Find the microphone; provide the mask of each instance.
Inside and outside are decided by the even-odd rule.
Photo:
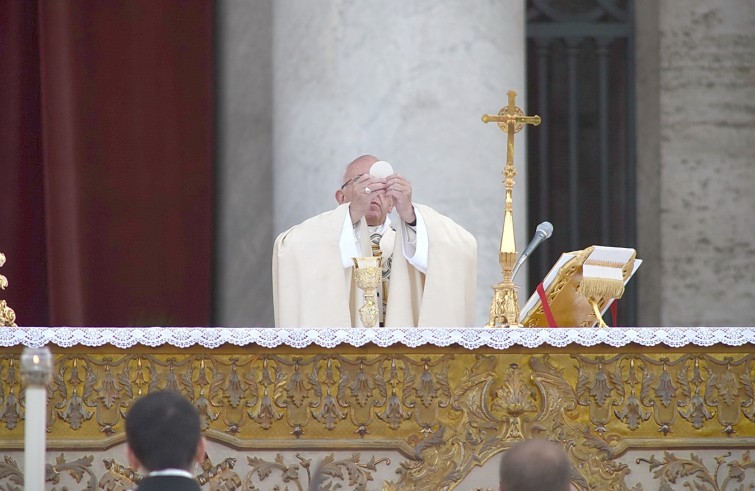
[[[544,241],[550,237],[553,231],[553,227],[551,223],[546,220],[538,225],[535,234],[515,263],[512,273],[512,281],[520,268],[534,250]]]

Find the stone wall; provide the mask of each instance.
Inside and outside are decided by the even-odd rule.
[[[755,282],[755,151],[753,144],[755,133],[755,36],[755,0],[668,0],[659,3],[638,1],[638,154],[639,250],[646,263],[639,280],[642,284],[639,303],[641,323],[645,325],[750,325],[754,324]]]
[[[223,0],[216,5],[216,95],[217,99],[216,150],[216,197],[217,201],[215,257],[214,324],[225,326],[270,326],[273,322],[271,256],[273,239],[272,140],[272,4],[270,0]]]

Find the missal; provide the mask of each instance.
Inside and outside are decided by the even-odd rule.
[[[636,250],[629,248],[610,247],[595,245],[581,251],[563,253],[521,310],[520,319],[523,327],[592,327],[598,325],[605,327],[602,315],[615,299],[621,298],[626,284],[643,262],[636,257]]]

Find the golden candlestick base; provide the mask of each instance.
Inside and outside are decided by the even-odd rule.
[[[489,321],[484,327],[523,327],[519,320],[519,313],[517,291],[517,287],[510,281],[508,285],[503,282],[493,286],[494,291],[494,298],[491,305]]]
[[[376,300],[376,290],[382,283],[382,257],[353,257],[354,265],[354,271],[356,283],[359,288],[364,291],[364,302],[362,306],[359,310],[359,314],[362,324],[366,327],[374,327],[378,325],[379,315],[378,306]]]
[[[520,313],[517,290],[517,286],[513,283],[511,274],[513,265],[516,257],[516,253],[499,253],[499,261],[503,275],[503,280],[498,284],[493,286],[494,296],[490,309],[489,320],[485,327],[523,327],[519,321]]]

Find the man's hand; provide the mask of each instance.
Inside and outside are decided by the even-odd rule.
[[[366,215],[370,208],[370,204],[377,194],[386,194],[386,180],[372,176],[368,174],[364,174],[350,184],[352,187],[349,211],[353,225],[356,224],[360,219]]]
[[[385,179],[385,192],[394,199],[396,210],[402,220],[408,223],[415,223],[416,217],[412,202],[412,187],[410,182],[403,177],[397,174],[392,174]]]

